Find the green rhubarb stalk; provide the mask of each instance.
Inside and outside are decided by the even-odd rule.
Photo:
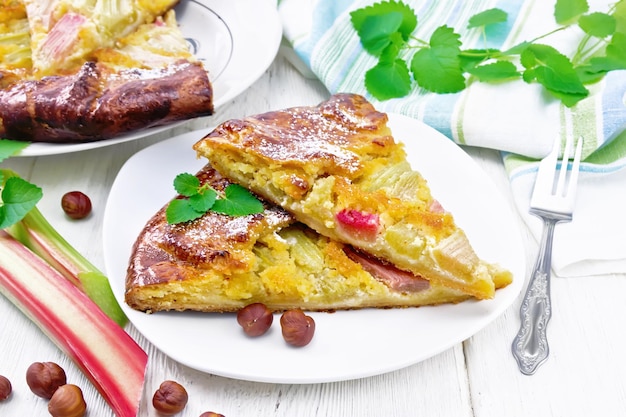
[[[128,319],[115,299],[107,277],[72,246],[55,230],[34,204],[26,210],[22,217],[6,227],[6,231],[46,261],[67,279],[84,292],[112,319],[122,327],[126,325]],[[6,182],[10,178],[19,178],[14,172],[7,170],[0,170]]]
[[[0,229],[0,259],[4,260],[0,266],[0,292],[35,323],[54,343],[70,357],[89,379],[118,417],[136,417],[142,396],[148,358],[146,353],[127,333],[104,313],[89,297],[46,262],[5,231]]]

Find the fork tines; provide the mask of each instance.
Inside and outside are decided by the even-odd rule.
[[[559,160],[559,156],[561,147],[561,141],[559,137],[555,142],[553,149],[550,154],[540,162],[534,189],[530,204],[531,210],[537,210],[571,215],[573,209],[582,152],[583,139],[579,138],[574,149],[572,137],[568,135],[563,153],[563,157]]]

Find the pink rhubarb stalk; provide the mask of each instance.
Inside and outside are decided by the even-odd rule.
[[[10,234],[47,262],[67,279],[84,292],[110,317],[123,328],[128,320],[115,299],[106,276],[73,247],[54,229],[38,209],[34,207],[19,221],[11,226],[7,230]]]
[[[147,363],[147,354],[122,328],[111,319],[83,292],[57,271],[21,243],[4,231],[0,229],[0,259],[6,260],[0,266],[0,292],[14,304],[25,314],[62,350],[69,356],[91,381],[118,417],[136,417],[142,395]]]
[[[76,286],[82,289],[82,283],[78,278],[78,274],[83,271],[94,270],[94,266],[72,248],[62,236],[54,229],[50,225],[37,208],[35,207],[25,215],[23,219],[8,228],[7,231],[13,236],[46,261]]]

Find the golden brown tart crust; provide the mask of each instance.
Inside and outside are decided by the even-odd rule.
[[[96,141],[178,121],[213,114],[213,89],[206,70],[191,52],[178,24],[174,10],[177,0],[158,0],[150,2],[137,2],[108,19],[106,10],[90,7],[87,3],[66,8],[68,2],[14,1],[0,2],[0,33],[5,41],[0,47],[0,138],[36,142],[65,143]],[[59,39],[73,39],[71,30],[81,30],[78,42],[59,42]],[[37,59],[37,45],[49,47],[43,55],[51,59]],[[49,20],[50,25],[42,25]]]
[[[111,69],[93,62],[86,62],[76,74],[64,76],[51,76],[38,80],[28,80],[18,81],[0,92],[0,136],[8,139],[63,143],[95,141],[112,138],[118,135],[194,117],[210,115],[213,111],[213,90],[206,71],[201,64],[182,60],[158,69],[131,69],[113,73]]]
[[[165,219],[165,205],[145,226],[135,244],[128,274],[127,289],[152,284],[165,283],[173,279],[179,279],[176,274],[143,274],[145,270],[157,263],[170,262],[188,265],[194,268],[209,268],[227,274],[248,269],[251,261],[251,249],[261,233],[266,233],[274,229],[294,222],[293,217],[277,206],[267,207],[262,214],[234,217],[210,212],[196,220],[177,224],[169,224]],[[196,175],[202,184],[209,184],[216,190],[222,192],[230,182],[222,177],[209,166],[207,166]]]
[[[301,106],[225,122],[193,146],[199,155],[206,157],[221,174],[292,213],[295,218],[328,238],[351,245],[375,257],[441,285],[463,291],[478,298],[493,298],[496,287],[494,280],[511,280],[510,272],[480,259],[474,251],[463,230],[456,225],[452,214],[445,210],[431,194],[426,180],[408,163],[403,144],[396,142],[387,123],[388,117],[374,108],[364,97],[353,94],[337,94],[316,106]]]
[[[377,154],[385,147],[394,143],[391,133],[386,125],[388,118],[386,114],[377,111],[363,97],[341,94],[315,107],[304,106],[280,111],[273,111],[239,120],[230,120],[218,126],[209,134],[208,138],[226,138],[234,146],[240,146],[268,161],[273,161],[280,165],[309,167],[309,170],[321,170],[330,175],[336,174],[351,178],[357,176],[362,168],[360,154]]]
[[[234,312],[251,303],[262,302],[275,312],[295,308],[317,311],[329,311],[343,309],[411,307],[459,302],[470,298],[467,294],[432,283],[360,253],[344,244],[325,238],[297,221],[282,208],[265,203],[266,207],[264,213],[240,217],[231,217],[210,212],[196,220],[176,225],[167,224],[164,207],[147,223],[135,242],[127,271],[125,297],[127,304],[137,310],[148,312],[174,310],[179,311]],[[198,175],[202,183],[207,183],[219,190],[230,184],[208,164]]]

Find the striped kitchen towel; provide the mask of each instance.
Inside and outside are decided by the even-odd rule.
[[[375,100],[364,88],[364,73],[375,64],[377,59],[364,51],[350,20],[350,12],[375,2],[371,0],[281,0],[278,5],[286,38],[303,65],[326,86],[331,93],[350,92],[364,95],[381,111],[404,114],[426,123],[460,145],[493,148],[501,151],[519,212],[534,235],[539,239],[541,232],[541,222],[527,212],[539,159],[548,154],[556,137],[564,138],[567,133],[584,139],[584,156],[574,220],[560,225],[555,235],[553,261],[554,270],[558,276],[584,276],[626,272],[626,167],[626,71],[614,71],[597,84],[589,86],[591,95],[569,109],[545,92],[540,85],[511,80],[497,84],[474,82],[462,92],[451,94],[436,94],[414,87],[407,97],[382,101]],[[418,15],[418,26],[413,35],[426,41],[437,27],[446,24],[460,34],[464,49],[491,47],[503,49],[550,32],[558,27],[554,18],[555,1],[537,0],[404,0]],[[491,26],[487,46],[478,29],[467,29],[469,17],[492,8],[498,8],[508,13],[507,21]],[[571,28],[541,40],[569,56],[575,51],[583,34],[578,28]],[[614,0],[598,0],[591,3],[591,11],[608,12]]]

